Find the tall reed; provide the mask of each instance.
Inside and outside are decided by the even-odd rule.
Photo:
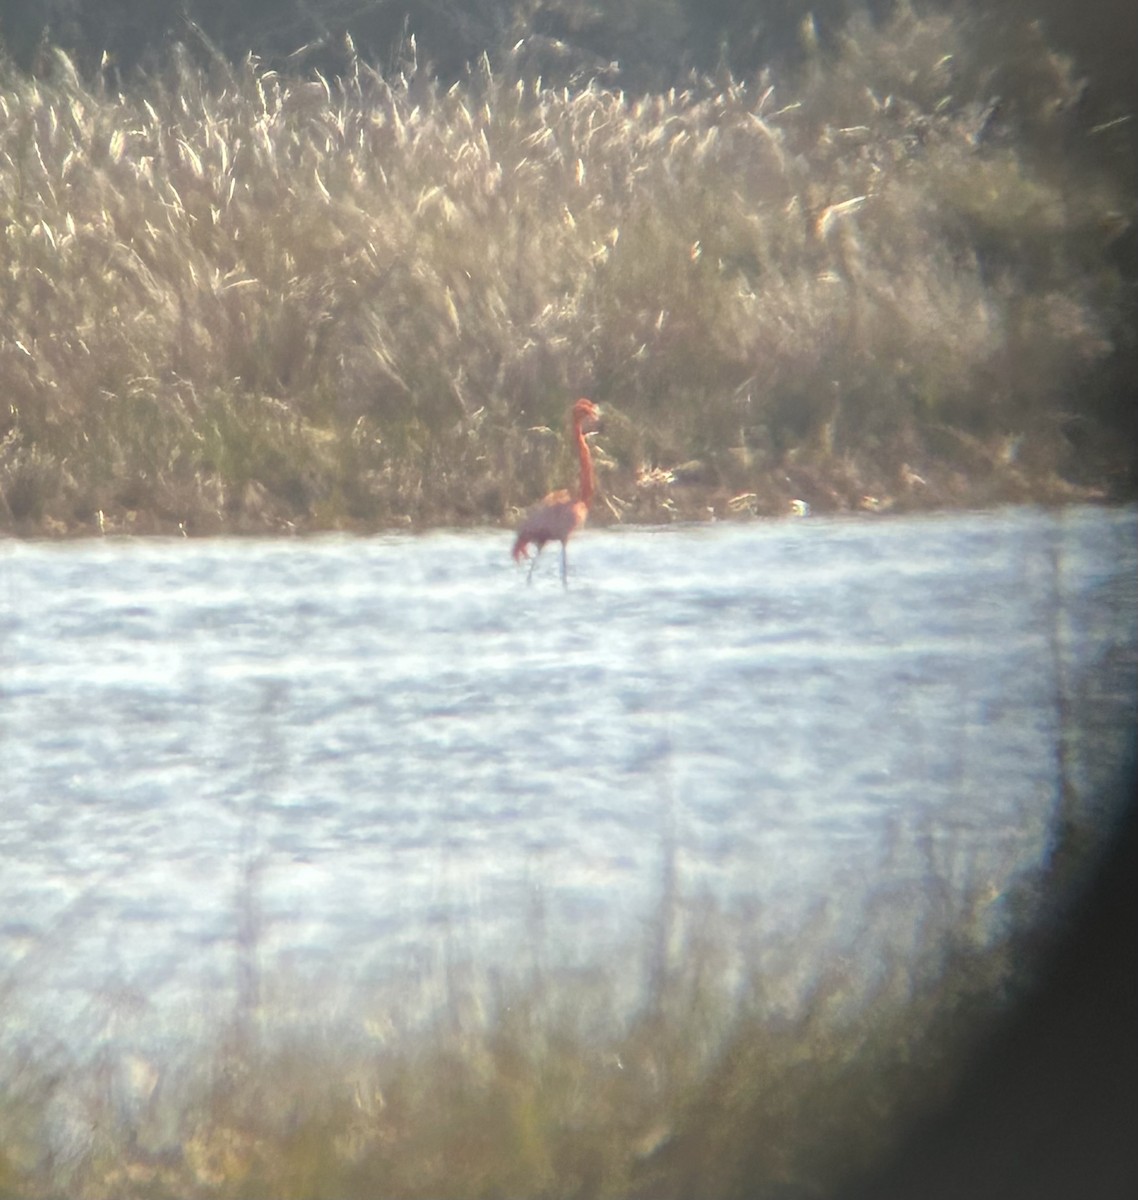
[[[342,78],[301,78],[176,52],[169,67],[126,92],[81,78],[62,51],[47,79],[6,70],[0,82],[0,390],[0,523],[13,530],[318,528],[501,520],[562,476],[560,416],[572,396],[590,393],[612,410],[600,447],[610,513],[651,519],[694,478],[706,485],[700,501],[722,513],[738,493],[773,512],[797,495],[823,508],[854,507],[867,493],[914,504],[1063,493],[1075,450],[1064,434],[1125,320],[1125,286],[1110,251],[1133,205],[1108,174],[1055,151],[1078,133],[1070,68],[1038,44],[1024,91],[997,111],[980,53],[950,16],[918,17],[904,7],[887,27],[855,23],[836,55],[815,54],[796,75],[694,80],[686,90],[636,96],[591,83],[569,91],[476,63],[464,81],[446,89],[411,62],[387,77],[353,57]]]

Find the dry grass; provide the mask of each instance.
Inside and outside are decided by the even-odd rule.
[[[836,57],[814,56],[794,79],[696,80],[687,90],[634,97],[593,84],[569,92],[479,66],[449,90],[408,64],[387,79],[355,59],[342,79],[285,78],[249,62],[196,64],[186,53],[125,95],[82,80],[61,51],[45,80],[6,70],[0,80],[0,393],[0,525],[16,531],[303,529],[503,520],[561,478],[566,466],[550,436],[572,396],[593,394],[612,414],[600,446],[612,514],[665,518],[684,487],[636,488],[637,471],[697,464],[703,505],[748,493],[768,512],[799,496],[817,507],[856,507],[865,494],[907,504],[1059,493],[1073,451],[1060,432],[1078,389],[1109,356],[1124,316],[1124,288],[1108,249],[1128,221],[1133,199],[1063,149],[1076,132],[1068,109],[1077,91],[1066,65],[1038,44],[1006,127],[994,116],[981,54],[949,16],[920,18],[905,9],[884,29],[855,24]]]
[[[207,1031],[186,1059],[146,1053],[121,1036],[79,1063],[67,1051],[6,1045],[0,1108],[0,1195],[27,1198],[277,1197],[281,1200],[364,1197],[590,1197],[723,1198],[782,1194],[839,1195],[903,1136],[908,1123],[949,1091],[971,1043],[1028,979],[1025,930],[1040,919],[1039,880],[1027,880],[1001,903],[1017,915],[992,945],[977,934],[991,925],[991,896],[978,892],[951,906],[936,885],[909,888],[904,905],[916,953],[886,957],[824,954],[828,923],[822,912],[807,928],[779,933],[672,893],[661,902],[657,929],[625,959],[644,963],[643,997],[630,1010],[613,983],[628,967],[602,963],[583,975],[544,967],[508,980],[452,965],[432,1008],[411,1017],[423,996],[400,995],[396,1004],[361,997],[352,1016],[322,1016],[326,1006],[260,979],[256,1002],[239,983],[233,1015]],[[867,901],[866,930],[889,909],[896,920],[898,894],[885,892]]]

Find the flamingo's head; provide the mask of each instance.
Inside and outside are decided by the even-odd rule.
[[[574,425],[580,428],[595,428],[600,420],[600,408],[590,400],[582,398],[575,403],[572,410],[572,417]]]

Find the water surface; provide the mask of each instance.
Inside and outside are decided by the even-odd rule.
[[[802,945],[803,978],[841,954],[869,979],[885,960],[921,952],[912,913],[932,902],[970,922],[980,942],[1004,928],[1008,890],[1048,856],[1064,797],[1094,830],[1109,830],[1119,783],[1133,762],[1138,650],[1138,514],[1133,510],[1024,511],[587,532],[573,544],[570,590],[562,591],[554,553],[527,587],[501,531],[408,537],[0,544],[0,996],[8,1039],[160,1039],[225,1010],[251,969],[302,1004],[348,1005],[361,987],[423,1005],[458,963],[510,973],[533,965],[600,967],[636,994],[657,944],[663,903],[713,907],[741,966],[775,942]]]

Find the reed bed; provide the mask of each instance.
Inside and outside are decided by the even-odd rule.
[[[593,395],[610,413],[600,438],[602,520],[782,511],[792,498],[826,509],[1074,495],[1081,480],[1068,426],[1079,423],[1082,447],[1110,442],[1092,415],[1096,368],[1112,360],[1129,301],[1110,247],[1127,225],[1132,202],[1107,173],[1062,149],[1078,134],[1070,67],[1038,44],[1021,94],[997,109],[975,49],[952,19],[901,13],[884,27],[856,21],[836,53],[814,53],[792,77],[694,79],[687,89],[635,96],[591,82],[570,91],[481,62],[448,89],[409,60],[385,76],[352,56],[342,76],[297,78],[184,50],[129,90],[82,78],[60,50],[41,79],[7,68],[0,77],[0,526],[15,532],[297,530],[502,521],[566,475],[561,414],[576,394]]]

